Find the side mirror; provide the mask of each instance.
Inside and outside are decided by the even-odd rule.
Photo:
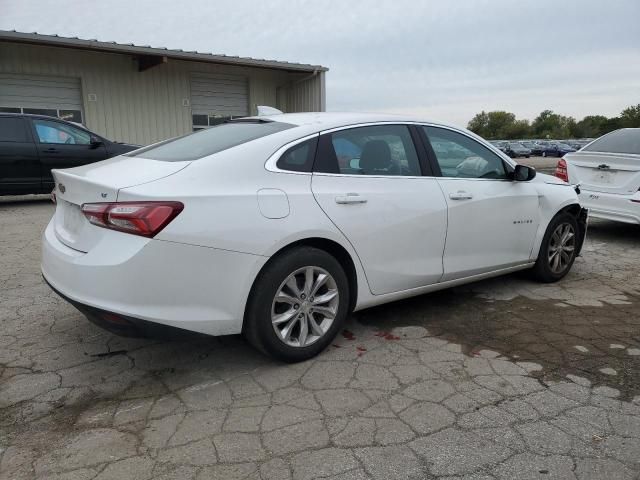
[[[524,165],[518,164],[515,168],[513,175],[513,179],[516,181],[529,181],[536,177],[536,170],[532,167]]]
[[[93,147],[97,147],[103,144],[103,143],[102,139],[101,139],[95,135],[91,135],[90,138],[90,143]]]

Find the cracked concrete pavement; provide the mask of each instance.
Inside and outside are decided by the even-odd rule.
[[[295,365],[281,365],[255,352],[239,337],[212,338],[191,334],[172,341],[118,338],[97,328],[45,286],[39,272],[39,235],[54,210],[50,202],[2,198],[0,208],[0,479],[311,479],[320,478],[343,479],[638,479],[640,464],[640,227],[592,221],[584,253],[566,280],[554,285],[535,284],[521,273],[355,313],[331,347],[316,359]]]

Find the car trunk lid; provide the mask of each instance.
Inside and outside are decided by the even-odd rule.
[[[570,183],[579,183],[586,190],[606,193],[623,194],[634,193],[640,189],[640,155],[578,152],[567,154],[564,158],[567,163]]]
[[[81,210],[83,203],[116,202],[120,189],[151,182],[174,174],[187,166],[192,162],[165,162],[140,158],[116,157],[105,161],[70,169],[52,171],[55,182],[55,191],[57,204],[55,215],[55,234],[60,241],[71,248],[87,253],[108,231],[89,223]]]

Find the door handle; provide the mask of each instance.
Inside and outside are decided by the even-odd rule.
[[[48,148],[44,150],[44,152],[49,153],[58,153],[59,151],[58,149],[54,148]]]
[[[367,202],[366,198],[356,193],[348,193],[345,195],[340,195],[335,197],[335,202],[338,204],[362,204]]]
[[[453,200],[465,200],[472,199],[473,197],[474,196],[470,193],[462,191],[457,191],[459,192],[451,193],[449,194],[449,198]]]

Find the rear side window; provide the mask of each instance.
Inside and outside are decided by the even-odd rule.
[[[317,142],[317,138],[312,139],[293,146],[289,149],[281,156],[277,162],[277,166],[279,169],[299,172],[311,172],[316,150]]]
[[[127,155],[133,157],[138,156],[154,160],[167,161],[177,161],[194,160],[223,151],[230,148],[294,127],[294,125],[280,122],[257,122],[239,121],[219,125],[160,143],[146,148],[140,149]]]
[[[322,136],[315,168],[317,172],[357,175],[394,176],[420,176],[421,172],[417,153],[407,125],[376,125],[342,130]]]
[[[0,142],[29,142],[24,122],[22,118],[0,117]]]
[[[596,140],[586,147],[582,148],[582,151],[604,152],[634,154],[640,154],[640,128],[634,129],[623,129],[612,132]]]

